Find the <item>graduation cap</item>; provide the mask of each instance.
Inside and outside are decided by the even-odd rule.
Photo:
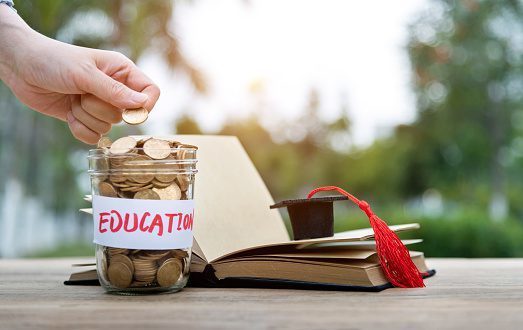
[[[292,228],[294,240],[298,240],[314,238],[329,237],[334,236],[333,222],[334,224],[333,205],[333,201],[348,200],[347,196],[328,196],[303,199],[297,199],[285,200],[270,206],[271,209],[286,207],[288,211]]]
[[[339,200],[349,200],[360,208],[367,216],[374,233],[374,238],[376,242],[376,249],[382,269],[385,275],[394,286],[405,288],[424,287],[423,278],[411,258],[408,250],[395,233],[390,229],[386,223],[375,214],[367,202],[359,199],[341,188],[334,186],[324,186],[312,190],[305,199],[286,200],[269,207],[273,208],[287,207],[289,213],[295,240],[333,236],[333,202]],[[316,193],[325,191],[336,191],[343,196],[313,197]]]

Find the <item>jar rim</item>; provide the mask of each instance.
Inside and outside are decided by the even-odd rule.
[[[92,162],[96,163],[101,160],[116,160],[131,157],[144,156],[133,152],[117,154],[112,154],[105,148],[90,149],[87,158],[89,161],[89,168],[87,173],[93,176],[132,174],[193,174],[197,173],[196,164],[199,161],[195,158],[181,159],[175,159],[167,157],[163,159],[129,159],[124,166],[116,168],[92,168]],[[192,155],[196,155],[198,149],[190,148],[170,148],[174,151],[186,150],[191,152]],[[143,150],[143,148],[133,148],[129,151]],[[164,149],[147,149],[150,150],[166,150]],[[141,168],[135,168],[140,166],[144,166]]]

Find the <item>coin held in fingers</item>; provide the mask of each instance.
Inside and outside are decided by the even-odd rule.
[[[140,124],[146,121],[148,117],[148,111],[144,108],[138,108],[136,109],[125,109],[122,114],[123,119],[127,124],[136,125]]]

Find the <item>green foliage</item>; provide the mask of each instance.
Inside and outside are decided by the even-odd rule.
[[[446,197],[467,202],[480,199],[484,203],[486,197],[491,199],[497,195],[506,197],[513,183],[521,180],[521,175],[510,170],[521,166],[521,158],[514,157],[513,140],[522,133],[520,125],[513,121],[514,116],[520,116],[523,99],[518,86],[522,84],[523,51],[515,37],[523,32],[523,8],[519,1],[432,1],[431,8],[411,26],[411,37],[408,49],[414,74],[414,87],[418,101],[419,116],[416,122],[402,132],[396,132],[397,144],[407,139],[416,142],[416,151],[409,156],[406,167],[422,174],[418,179],[418,186],[412,185],[409,190],[418,194],[428,187],[438,188]],[[511,205],[520,212],[520,205]]]
[[[395,207],[376,210],[379,216],[390,224],[398,224],[414,222],[420,223],[421,229],[399,235],[402,239],[417,238],[423,239],[422,243],[410,246],[410,249],[422,251],[429,257],[523,257],[523,225],[520,220],[510,219],[499,222],[494,222],[479,209],[461,209],[457,212],[449,211],[438,217],[423,217],[412,219],[406,211]],[[368,218],[355,207],[350,209],[338,209],[335,213],[335,231],[343,231],[368,227]]]
[[[47,258],[70,257],[93,257],[94,260],[94,254],[95,248],[93,244],[85,243],[72,242],[62,244],[52,249],[48,250],[39,251],[35,253],[27,255],[26,257],[33,258]]]

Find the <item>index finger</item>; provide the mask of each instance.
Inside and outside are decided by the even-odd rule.
[[[160,90],[158,86],[144,73],[138,67],[134,66],[130,70],[128,75],[123,83],[132,89],[148,95],[149,98],[144,107],[150,112],[153,108],[159,98],[160,94]]]
[[[152,109],[158,100],[160,93],[158,86],[142,71],[130,60],[122,54],[108,51],[97,51],[95,53],[96,64],[99,69],[109,75],[113,79],[121,83],[133,91],[139,92],[148,96],[148,98],[144,106],[149,111]]]

